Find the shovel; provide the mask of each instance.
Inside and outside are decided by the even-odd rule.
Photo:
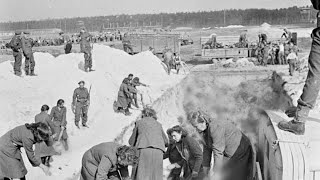
[[[58,139],[55,143],[54,141],[53,147],[57,153],[61,154],[62,153],[62,149],[64,149],[64,147],[61,141],[60,141],[62,137],[63,133],[65,130],[64,128],[62,131],[61,129],[60,135],[59,133]]]

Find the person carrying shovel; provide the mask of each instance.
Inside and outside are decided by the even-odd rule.
[[[82,126],[88,128],[87,123],[86,125],[87,121],[88,108],[90,105],[90,94],[87,88],[84,87],[85,83],[84,81],[81,81],[77,84],[79,84],[79,87],[74,90],[73,96],[72,109],[75,115],[75,125],[79,128],[80,128],[79,126],[80,116],[82,120]]]
[[[68,150],[68,140],[67,142],[68,137],[66,129],[67,122],[66,120],[66,116],[67,110],[65,106],[64,105],[64,101],[63,99],[59,99],[57,102],[57,106],[53,107],[50,114],[50,117],[52,121],[54,126],[53,127],[54,130],[53,131],[55,132],[56,136],[54,139],[54,140],[59,142],[59,144],[61,139],[62,141],[60,142],[62,142],[65,149],[66,150]]]

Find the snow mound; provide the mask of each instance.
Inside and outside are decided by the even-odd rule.
[[[265,28],[270,28],[271,26],[271,25],[265,22],[266,23],[261,24],[260,27]]]
[[[31,179],[53,180],[58,179],[77,179],[79,175],[79,171],[81,167],[81,159],[84,152],[91,147],[96,144],[107,141],[113,141],[121,132],[123,128],[133,122],[140,113],[140,110],[132,110],[133,114],[129,117],[119,114],[114,113],[112,107],[114,100],[116,100],[119,87],[124,77],[131,73],[140,78],[141,82],[148,84],[151,88],[141,87],[138,90],[142,92],[145,103],[152,104],[168,89],[176,85],[185,76],[172,74],[171,76],[167,75],[164,67],[159,59],[150,52],[145,52],[132,56],[120,50],[101,45],[94,45],[93,52],[93,67],[96,71],[88,73],[83,72],[84,59],[82,54],[73,54],[61,55],[56,58],[47,53],[34,53],[36,64],[35,72],[38,76],[30,77],[28,76],[18,77],[13,74],[13,62],[8,61],[0,64],[0,81],[2,85],[0,88],[0,95],[2,103],[0,103],[1,112],[0,113],[1,117],[0,136],[14,127],[22,124],[34,122],[34,116],[40,112],[40,107],[44,104],[48,104],[51,108],[55,105],[58,99],[64,99],[67,110],[67,131],[69,135],[69,151],[65,152],[60,156],[54,156],[51,169],[53,175],[48,177],[38,168],[32,168],[24,155],[25,163],[29,172],[26,178]],[[87,89],[91,86],[91,104],[88,114],[89,118],[88,121],[89,129],[82,129],[78,130],[74,125],[74,115],[71,110],[72,95],[80,80],[85,80]]]

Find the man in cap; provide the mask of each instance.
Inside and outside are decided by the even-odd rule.
[[[79,84],[79,87],[74,90],[73,97],[72,108],[75,114],[75,124],[79,129],[80,116],[82,120],[82,126],[84,127],[88,127],[86,123],[87,123],[87,118],[88,108],[90,104],[90,94],[87,88],[85,86],[84,88],[85,82],[83,81],[81,81],[77,84]]]
[[[291,109],[285,112],[289,115],[293,115],[294,119],[290,121],[281,121],[278,125],[279,128],[285,131],[288,131],[297,135],[303,135],[305,132],[305,122],[310,118],[308,118],[310,110],[314,108],[320,89],[320,60],[319,62],[320,56],[320,26],[318,21],[317,27],[312,32],[312,44],[308,62],[309,66],[309,70],[308,73],[303,90],[303,92],[299,99],[297,108],[293,108],[293,113]],[[320,2],[317,0],[311,0],[312,4],[315,9],[320,10]]]
[[[33,41],[32,38],[29,37],[30,33],[31,32],[25,31],[22,36],[21,38],[22,48],[23,53],[25,57],[25,71],[26,75],[35,76],[34,70],[35,66],[35,63],[32,49],[33,45]]]
[[[91,51],[92,49],[90,43],[90,39],[92,36],[87,32],[86,32],[85,28],[82,28],[80,32],[80,48],[82,53],[84,53],[85,64],[84,67],[85,71],[88,72],[95,71],[92,68],[92,55]]]
[[[22,57],[21,50],[21,41],[20,37],[21,33],[20,31],[16,31],[15,34],[11,40],[9,44],[9,46],[12,50],[13,52],[13,56],[15,60],[14,65],[14,74],[18,76],[22,75],[21,74]]]

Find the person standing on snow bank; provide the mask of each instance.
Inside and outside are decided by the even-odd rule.
[[[92,147],[87,151],[85,153],[82,158],[82,162],[81,175],[80,180],[130,180],[129,176],[128,167],[130,165],[134,165],[138,158],[136,154],[136,149],[132,147],[124,146],[118,144],[113,142],[105,142]]]
[[[312,44],[308,62],[309,66],[309,70],[308,73],[303,90],[303,92],[299,99],[297,108],[294,107],[287,110],[286,113],[288,116],[292,116],[295,118],[290,121],[282,121],[278,123],[278,127],[282,130],[291,132],[297,135],[303,135],[305,132],[305,123],[308,119],[310,109],[313,109],[320,90],[320,24],[320,20],[318,15],[318,27],[312,31]],[[311,0],[312,4],[315,9],[320,10],[320,4],[319,0]],[[318,14],[319,16],[319,11]]]
[[[149,87],[149,86],[145,84],[140,82],[138,77],[137,77],[133,78],[133,79],[131,83],[131,87],[133,88],[133,91],[132,91],[134,103],[136,108],[140,108],[139,107],[137,99],[138,94],[140,94],[141,96],[141,101],[143,98],[142,99],[142,94],[138,91],[136,87],[139,86]]]
[[[21,76],[21,72],[22,58],[21,49],[22,45],[21,40],[21,36],[20,38],[21,33],[20,31],[16,31],[15,34],[9,44],[9,47],[12,49],[13,53],[14,61],[15,59],[14,66],[14,74],[18,76]]]
[[[208,175],[210,179],[231,180],[251,180],[253,177],[253,173],[252,168],[253,164],[253,150],[250,141],[247,136],[242,133],[239,129],[229,122],[221,120],[220,121],[212,119],[206,115],[201,111],[193,111],[188,114],[188,120],[198,131],[202,133],[205,144],[203,150],[203,162],[204,172]],[[214,157],[213,175],[210,175],[210,167],[212,156],[212,152]],[[224,161],[225,158],[228,161]]]
[[[64,108],[64,101],[63,99],[59,99],[56,106],[52,108],[50,115],[51,118],[54,126],[53,127],[56,137],[53,139],[58,142],[60,133],[62,133],[61,138],[62,142],[64,146],[65,150],[68,150],[68,135],[66,131],[66,124],[67,126],[66,116],[67,110],[65,106]],[[62,131],[64,132],[61,132]]]
[[[124,113],[127,117],[128,116],[132,114],[129,112],[129,105],[131,101],[132,97],[132,96],[129,90],[129,81],[131,81],[127,78],[125,78],[120,86],[118,93],[118,97],[116,102],[114,103],[115,109],[115,110],[118,114],[120,112]]]
[[[132,172],[132,180],[163,180],[163,157],[165,150],[165,148],[168,144],[168,140],[162,128],[162,126],[157,120],[156,112],[151,108],[147,107],[142,110],[142,119],[137,121],[136,122],[131,136],[129,140],[129,144],[134,147],[138,149],[139,156],[139,160],[136,166],[133,167]]]
[[[45,142],[40,142],[42,143],[37,143],[35,146],[35,153],[36,157],[41,159],[42,164],[46,165],[46,166],[50,167],[50,163],[51,157],[52,156],[57,154],[53,147],[51,146],[47,146]],[[53,134],[54,132],[54,125],[48,113],[49,109],[50,109],[48,105],[43,105],[41,108],[41,113],[37,114],[35,117],[35,123],[39,123],[40,122],[46,124],[50,129]],[[53,135],[56,136],[57,134]]]
[[[122,41],[123,46],[123,50],[129,54],[132,54],[133,52],[132,44],[131,43],[127,33],[125,33]]]
[[[75,114],[75,125],[79,128],[80,117],[82,120],[82,126],[84,127],[88,127],[86,123],[87,123],[87,119],[88,109],[90,105],[90,94],[87,88],[84,87],[85,83],[84,81],[81,81],[77,84],[79,84],[79,87],[74,90],[73,97],[72,107],[73,111]]]
[[[167,67],[167,72],[169,76],[171,71],[171,66],[172,66],[176,65],[174,63],[174,55],[171,49],[169,49],[166,47],[163,54],[163,61],[164,63]]]
[[[90,38],[93,36],[86,32],[84,28],[80,30],[80,45],[81,53],[84,53],[85,64],[84,67],[85,72],[89,72],[94,71],[92,68],[92,48],[90,44]]]
[[[22,158],[20,149],[23,147],[25,150],[28,158],[33,167],[39,167],[43,170],[46,175],[51,175],[49,168],[40,162],[35,156],[33,149],[33,144],[44,142],[51,147],[52,143],[51,138],[50,139],[51,132],[49,128],[46,124],[40,122],[36,123],[22,125],[15,128],[7,132],[7,133],[0,137],[0,179],[8,180],[12,178],[15,179],[26,180],[25,175],[27,174],[27,170],[25,166]]]
[[[23,53],[25,57],[25,71],[26,75],[35,76],[34,70],[35,66],[35,62],[33,53],[32,48],[34,44],[32,38],[29,37],[30,33],[31,32],[25,31],[27,32],[24,32],[21,38],[22,47]]]

